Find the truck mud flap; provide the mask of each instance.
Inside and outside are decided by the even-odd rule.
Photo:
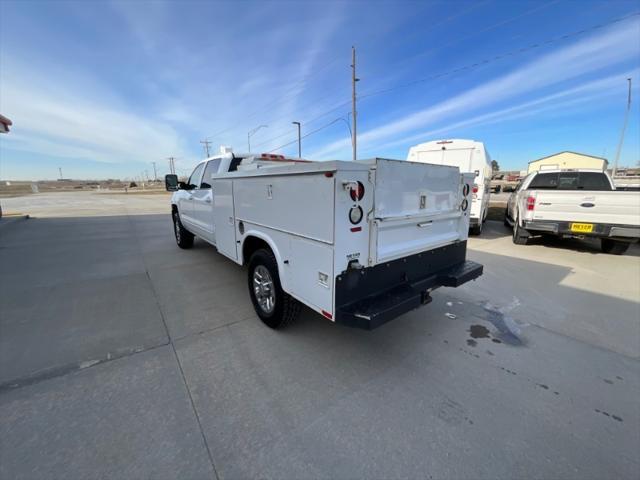
[[[441,286],[457,287],[482,275],[483,266],[475,262],[465,260],[466,241],[427,252],[373,267],[344,272],[336,278],[336,322],[347,326],[369,330],[373,329],[399,316],[432,301],[428,291]]]

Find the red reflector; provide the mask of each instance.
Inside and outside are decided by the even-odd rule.
[[[321,312],[323,316],[329,319],[332,319],[332,314],[323,310]]]
[[[535,197],[531,196],[529,197],[527,197],[526,203],[528,212],[529,211],[533,211],[535,207]]]
[[[332,178],[333,177],[333,173],[331,172],[326,172],[325,171],[324,176],[328,178]]]
[[[349,230],[351,230],[351,232],[358,232],[362,230],[362,227],[353,227]]]
[[[477,194],[478,190],[478,186],[476,185],[474,185],[472,191],[472,193]]]

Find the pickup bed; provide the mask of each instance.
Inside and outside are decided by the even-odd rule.
[[[616,191],[610,177],[604,172],[597,170],[580,170],[564,171],[556,170],[535,172],[526,177],[509,199],[505,215],[505,223],[513,228],[513,242],[519,244],[525,244],[532,235],[547,234],[565,237],[597,237],[601,239],[602,250],[607,253],[623,254],[631,243],[637,242],[640,237],[640,192]]]
[[[174,191],[171,204],[176,240],[180,248],[190,248],[195,235],[215,246],[219,252],[240,265],[247,265],[249,293],[257,314],[271,328],[283,327],[296,316],[300,303],[305,304],[332,322],[365,329],[372,329],[431,300],[430,291],[441,286],[455,287],[481,275],[483,266],[465,259],[473,176],[460,174],[457,168],[381,159],[352,162],[312,162],[271,155],[238,155],[228,151],[199,163],[187,183],[178,183],[175,175],[166,176],[167,189]]]

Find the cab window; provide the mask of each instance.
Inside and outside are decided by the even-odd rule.
[[[204,164],[202,163],[195,168],[188,181],[189,188],[192,189],[198,188],[203,168],[204,168]]]
[[[222,159],[215,159],[208,162],[203,174],[200,186],[201,189],[206,189],[211,188],[211,178],[213,174],[217,173]]]

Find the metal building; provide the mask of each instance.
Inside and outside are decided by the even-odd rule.
[[[607,159],[600,157],[568,151],[565,151],[535,160],[529,162],[527,173],[548,169],[577,169],[582,168],[606,170],[608,163]]]

